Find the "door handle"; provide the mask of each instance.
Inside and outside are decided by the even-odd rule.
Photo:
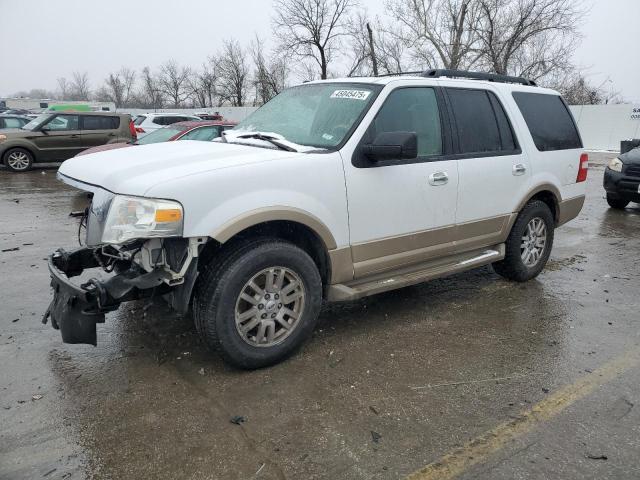
[[[435,172],[429,176],[429,184],[433,186],[439,186],[447,184],[449,178],[447,173],[445,172]]]
[[[517,164],[513,166],[512,173],[515,176],[520,176],[525,174],[526,172],[526,166],[523,164]]]
[[[78,135],[77,134],[73,134],[68,138],[78,138]]]

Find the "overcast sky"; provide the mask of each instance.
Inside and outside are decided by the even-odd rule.
[[[39,88],[56,89],[56,77],[71,77],[72,70],[88,71],[92,88],[97,87],[108,73],[124,66],[139,69],[147,65],[153,68],[172,57],[180,63],[196,67],[220,47],[222,39],[232,36],[243,42],[248,42],[256,32],[267,40],[271,35],[272,0],[0,0],[0,46],[0,94],[5,96],[18,91]],[[627,100],[640,103],[640,57],[638,53],[640,9],[640,0],[586,0],[592,2],[592,8],[582,28],[584,38],[575,58],[576,63],[586,69],[595,84],[606,83],[608,89],[619,91]],[[383,13],[383,0],[361,0],[361,4],[374,14]]]

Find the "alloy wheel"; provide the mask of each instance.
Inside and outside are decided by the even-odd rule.
[[[26,153],[19,151],[14,151],[8,155],[7,160],[7,165],[11,167],[12,169],[17,170],[25,170],[29,167],[30,163],[29,157]]]
[[[304,309],[305,299],[305,290],[303,282],[295,272],[285,267],[276,266],[261,271],[256,274],[244,285],[236,302],[235,311],[235,321],[237,331],[243,340],[250,345],[257,347],[271,347],[284,341],[297,327]]]
[[[534,267],[539,262],[543,255],[547,244],[547,228],[543,219],[539,217],[535,217],[529,221],[522,237],[521,248],[521,258],[525,266],[530,267]]]

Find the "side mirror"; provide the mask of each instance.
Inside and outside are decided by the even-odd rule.
[[[45,125],[39,128],[39,129],[42,133],[46,134],[50,131],[50,127],[47,125]]]
[[[402,160],[415,159],[417,156],[417,136],[415,132],[381,132],[375,138],[373,143],[364,145],[362,147],[364,155],[371,161],[396,160]]]

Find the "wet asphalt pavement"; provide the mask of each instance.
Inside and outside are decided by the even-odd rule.
[[[0,479],[298,479],[397,479],[406,476],[500,425],[518,419],[522,412],[640,345],[639,325],[640,267],[640,207],[634,203],[624,212],[608,210],[601,185],[603,166],[590,170],[587,204],[580,217],[557,231],[551,261],[538,279],[525,284],[511,284],[485,268],[351,303],[324,306],[314,338],[293,358],[272,368],[249,372],[233,370],[200,345],[190,319],[177,317],[161,304],[133,303],[107,316],[107,323],[98,326],[98,347],[62,344],[59,333],[39,322],[50,298],[45,257],[57,247],[77,244],[77,221],[67,215],[82,206],[83,197],[55,180],[55,168],[18,175],[0,171],[0,394]],[[503,444],[488,456],[458,470],[467,479],[635,479],[640,478],[640,370],[634,366],[610,378],[551,417]],[[234,416],[245,417],[238,426],[229,420]]]

